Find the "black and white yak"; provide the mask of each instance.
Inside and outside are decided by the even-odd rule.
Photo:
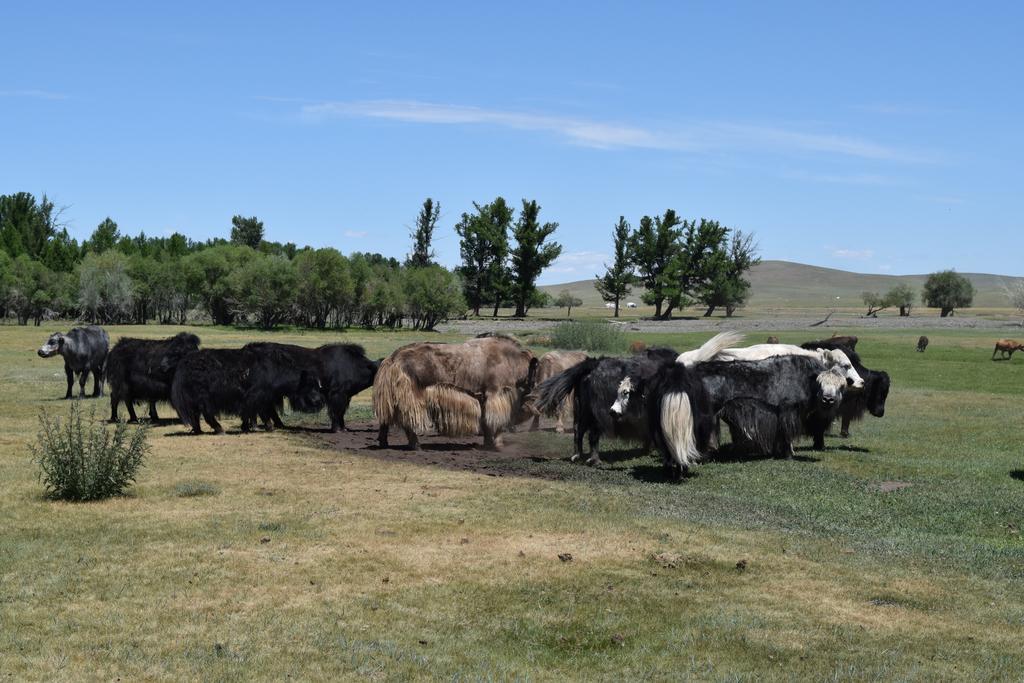
[[[699,350],[689,351],[679,355],[677,362],[686,366],[692,366],[705,360],[724,361],[758,361],[775,357],[791,355],[809,357],[820,361],[829,367],[838,367],[843,371],[849,386],[859,389],[863,387],[864,381],[844,351],[839,348],[822,348],[806,349],[792,344],[758,344],[747,347],[722,349],[711,359],[702,358],[699,354]]]
[[[151,340],[121,337],[109,353],[106,370],[107,381],[110,386],[111,422],[118,422],[118,406],[123,401],[129,415],[129,422],[138,421],[134,406],[137,401],[147,401],[149,405],[149,418],[155,422],[159,420],[155,403],[159,401],[170,401],[173,377],[178,364],[183,357],[199,349],[200,339],[194,334],[182,332],[174,336],[160,340]]]
[[[864,378],[864,387],[860,390],[846,392],[838,412],[841,422],[841,436],[845,438],[849,436],[849,428],[852,421],[859,420],[867,413],[879,418],[884,416],[886,402],[890,388],[890,376],[884,371],[876,371],[864,367],[858,354],[851,348],[843,345],[838,339],[808,342],[802,345],[806,348],[836,348],[843,350],[858,372]],[[815,434],[815,449],[823,448],[823,436],[831,424],[831,420],[823,428],[820,438]]]
[[[747,447],[779,457],[792,457],[793,441],[808,430],[809,421],[827,419],[840,404],[847,381],[846,373],[837,366],[828,366],[816,358],[799,355],[785,355],[758,361],[732,362],[725,361],[699,362],[689,367],[680,363],[669,363],[659,368],[648,378],[630,375],[621,381],[611,411],[618,415],[646,413],[651,437],[662,454],[665,467],[677,477],[682,476],[709,451],[715,439],[719,418],[728,424],[735,440]]]
[[[648,348],[634,356],[626,358],[611,357],[589,358],[541,384],[538,389],[537,409],[546,414],[553,414],[569,395],[573,396],[573,416],[574,448],[571,460],[576,462],[583,454],[583,439],[588,436],[590,453],[586,463],[593,466],[601,463],[599,449],[602,436],[650,444],[650,433],[645,415],[640,411],[616,416],[611,410],[619,384],[627,376],[647,378],[665,364],[673,362],[679,353],[668,348]],[[693,357],[700,358],[711,358],[723,348],[738,342],[743,337],[733,331],[717,335],[703,345]]]
[[[71,399],[75,373],[79,373],[79,398],[85,398],[85,387],[90,371],[94,378],[93,398],[102,396],[105,367],[109,346],[109,338],[107,332],[97,325],[74,328],[66,334],[58,332],[51,334],[47,340],[37,351],[39,357],[48,358],[59,354],[63,357],[67,384],[65,399]]]

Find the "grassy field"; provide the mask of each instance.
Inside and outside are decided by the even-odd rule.
[[[547,433],[523,435],[535,458],[479,453],[481,463],[502,463],[509,474],[501,477],[422,464],[401,463],[330,449],[310,430],[239,435],[237,419],[227,418],[228,435],[186,437],[178,424],[151,429],[152,452],[130,497],[74,505],[44,500],[25,446],[35,435],[39,410],[64,412],[62,364],[33,354],[52,327],[2,327],[0,335],[0,521],[0,680],[264,680],[268,679],[627,680],[1020,680],[1024,665],[1024,448],[1022,438],[1024,359],[991,363],[991,333],[928,330],[932,345],[924,355],[912,351],[920,330],[863,332],[859,348],[867,366],[888,370],[894,379],[886,417],[857,423],[849,440],[830,439],[826,453],[800,450],[798,459],[708,462],[682,484],[665,483],[655,458],[611,447],[606,468],[591,469],[568,463],[569,437]],[[205,346],[228,346],[259,337],[310,345],[341,339],[365,344],[375,358],[420,335],[371,332],[276,334],[198,327]],[[703,341],[706,335],[634,335],[682,349]],[[111,335],[166,336],[167,328],[110,328]],[[369,418],[368,394],[353,404],[352,418]],[[813,333],[785,332],[782,341],[803,341]],[[110,404],[92,400],[103,418]],[[885,481],[910,485],[891,492]]]

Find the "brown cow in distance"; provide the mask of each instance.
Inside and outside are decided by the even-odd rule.
[[[769,344],[779,344],[780,342],[778,337],[774,335],[772,335],[767,338],[766,343]]]
[[[449,436],[465,436],[483,433],[484,447],[494,450],[500,445],[499,436],[502,431],[534,414],[531,393],[535,385],[539,360],[512,338],[489,334],[458,344],[419,342],[400,347],[381,363],[373,384],[373,408],[380,426],[378,440],[382,448],[388,447],[388,429],[393,425],[404,429],[410,450],[418,450],[418,435],[433,427],[438,433]]]
[[[635,340],[630,343],[629,350],[630,354],[635,354],[643,352],[647,349],[647,344],[640,340]]]
[[[992,360],[996,360],[996,354],[997,352],[1001,354],[1000,360],[1011,360],[1014,352],[1018,350],[1024,350],[1024,345],[1012,339],[1001,339],[996,342],[993,352]]]
[[[556,350],[546,353],[540,360],[536,381],[538,385],[544,381],[569,369],[587,359],[587,354],[580,351],[560,351]],[[572,403],[572,393],[559,405],[555,413],[557,421],[555,431],[561,433],[565,432],[563,421],[570,418]],[[539,430],[540,415],[536,414],[531,425],[531,431]]]

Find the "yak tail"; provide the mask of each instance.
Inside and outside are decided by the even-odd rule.
[[[381,364],[373,382],[373,407],[375,415],[380,425],[395,425],[409,428],[418,433],[423,433],[428,429],[430,421],[426,408],[422,390],[415,386],[411,377],[391,358],[387,358]]]
[[[696,364],[712,360],[724,350],[740,343],[745,338],[742,333],[735,331],[725,331],[714,336],[697,349],[681,353],[675,361],[689,367]]]
[[[176,373],[171,388],[171,403],[178,415],[181,422],[187,426],[191,426],[198,417],[198,413],[194,404],[189,398],[189,393],[184,385],[184,373]]]
[[[581,381],[593,371],[599,361],[597,358],[589,358],[566,370],[544,381],[537,389],[537,400],[536,407],[540,412],[549,416],[554,415],[567,397],[578,388]]]
[[[701,455],[697,447],[697,441],[695,435],[695,421],[690,399],[686,392],[672,392],[664,395],[661,402],[660,411],[660,424],[665,444],[669,453],[673,459],[684,471],[700,460]]]
[[[478,400],[464,391],[452,386],[440,384],[428,387],[424,392],[422,401],[425,408],[425,412],[437,433],[448,436],[466,436],[478,433],[480,426],[480,404]],[[487,407],[490,411],[490,400]]]

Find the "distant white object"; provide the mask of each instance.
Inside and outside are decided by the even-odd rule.
[[[608,302],[609,303],[605,303],[605,308],[608,309],[614,309],[615,307],[614,303]]]
[[[627,304],[627,308],[636,308],[638,307],[637,303],[633,302],[628,302]]]

